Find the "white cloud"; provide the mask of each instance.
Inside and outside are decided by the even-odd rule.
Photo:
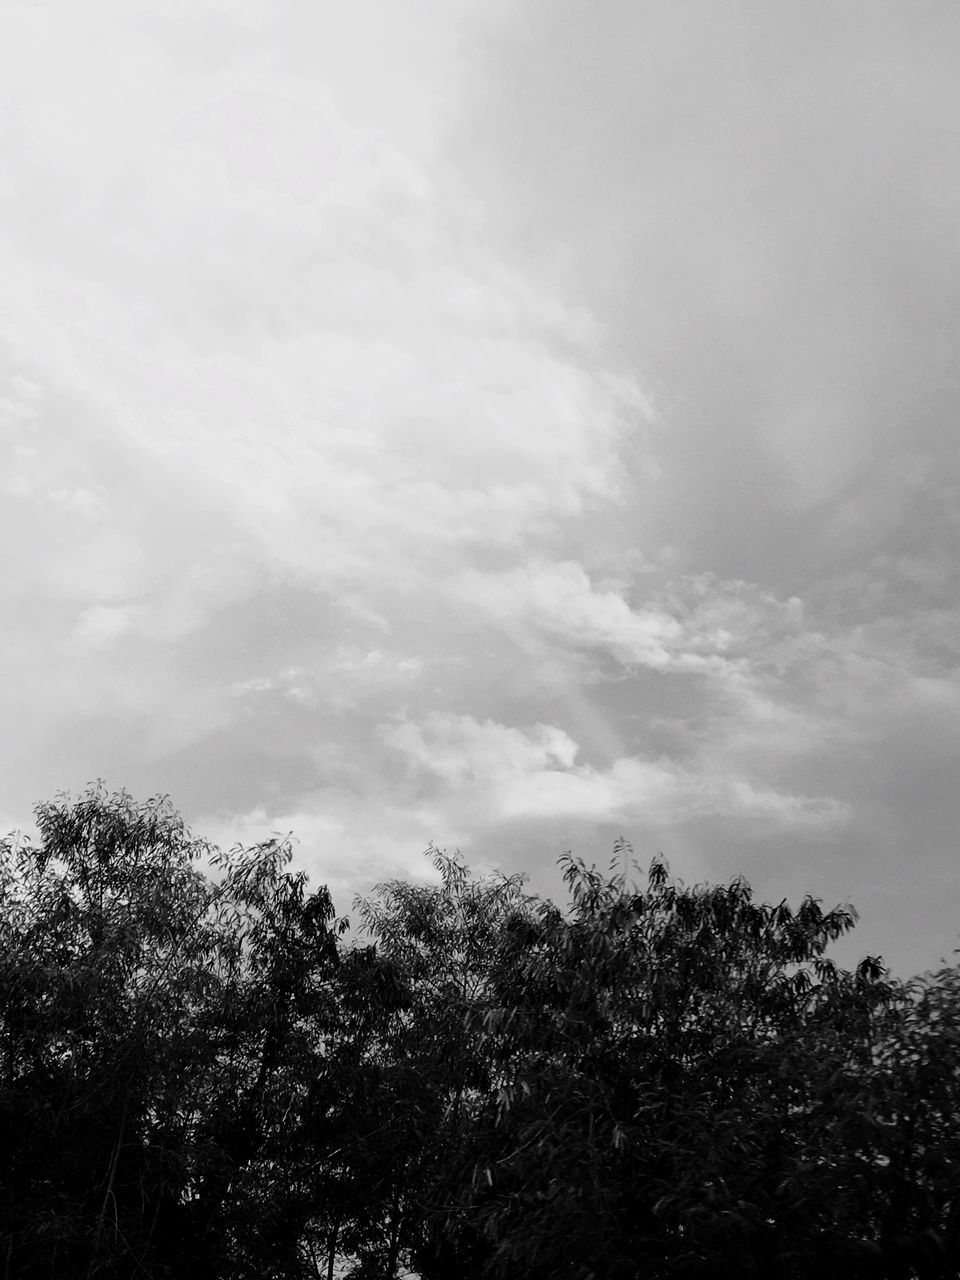
[[[849,806],[828,797],[795,796],[756,786],[736,777],[704,775],[679,767],[672,761],[649,762],[634,758],[616,760],[609,770],[596,770],[586,767],[564,773],[540,771],[527,777],[512,779],[499,790],[497,801],[502,818],[544,818],[559,816],[608,821],[642,822],[653,825],[670,825],[695,818],[728,817],[769,822],[776,828],[828,829],[850,818]]]
[[[421,722],[405,721],[381,726],[381,736],[388,745],[402,752],[409,760],[453,786],[486,782],[504,775],[523,774],[547,768],[570,768],[579,748],[562,730],[550,725],[537,725],[531,734],[490,721],[480,722],[471,716],[434,713]]]
[[[684,767],[671,760],[648,761],[630,757],[618,759],[606,770],[576,763],[579,745],[557,726],[539,724],[530,732],[467,716],[435,713],[420,721],[381,726],[381,737],[415,767],[440,779],[448,787],[451,806],[455,812],[461,799],[473,817],[484,815],[487,822],[558,817],[608,821],[618,819],[672,824],[698,816],[733,816],[770,822],[776,827],[816,829],[835,825],[850,816],[847,806],[831,798],[787,795],[733,775],[719,773],[707,763],[702,770]]]
[[[245,698],[276,694],[297,703],[310,704],[316,701],[316,689],[309,673],[302,667],[291,666],[283,669],[274,675],[257,677],[235,682],[229,688],[230,695],[237,698]]]
[[[335,581],[361,574],[409,573],[412,562],[540,536],[617,490],[617,442],[625,426],[650,414],[639,389],[598,362],[598,337],[581,312],[502,267],[473,228],[471,214],[386,133],[348,123],[330,92],[290,76],[271,79],[247,66],[191,84],[186,111],[175,73],[125,30],[128,75],[102,77],[96,94],[77,108],[78,155],[39,114],[13,163],[21,166],[17,191],[30,192],[41,164],[46,180],[80,188],[69,224],[8,195],[10,236],[0,255],[10,266],[10,295],[29,297],[28,315],[10,313],[8,339],[23,352],[43,352],[43,381],[74,387],[117,439],[183,467],[259,543],[261,555],[280,568]],[[116,99],[136,76],[156,102],[126,114]],[[296,156],[322,154],[314,169],[282,158]],[[111,130],[100,115],[124,120]],[[105,215],[118,232],[105,238]]]
[[[0,512],[0,537],[13,550],[1,586],[27,626],[43,628],[46,659],[0,699],[7,714],[32,702],[39,737],[78,734],[91,757],[112,759],[109,737],[134,724],[135,758],[166,768],[179,751],[295,708],[357,715],[356,741],[407,699],[453,697],[470,642],[443,585],[458,567],[541,543],[609,503],[625,487],[618,454],[625,432],[642,430],[651,412],[641,390],[602,359],[602,336],[586,310],[502,262],[487,236],[481,207],[436,166],[442,119],[429,108],[454,90],[465,9],[457,4],[375,16],[396,33],[390,77],[379,77],[363,22],[294,5],[288,16],[196,6],[169,23],[154,7],[96,2],[82,17],[54,3],[59,37],[52,43],[40,15],[22,15],[16,40],[0,47],[0,115],[16,100],[21,128],[2,139],[7,182],[0,190],[0,368],[9,375],[2,392],[2,475],[15,492]],[[272,633],[269,612],[283,592],[301,593],[308,622]],[[397,96],[386,115],[370,108],[389,82]],[[210,785],[226,787],[233,765],[213,765]],[[305,61],[295,28],[324,51]],[[394,62],[400,46],[409,51],[409,69]]]
[[[129,606],[113,606],[95,605],[82,611],[75,626],[74,633],[75,638],[82,643],[97,646],[111,642],[128,632],[133,625],[134,613]]]
[[[512,630],[542,632],[564,645],[609,651],[626,665],[638,665],[662,671],[724,672],[731,666],[725,655],[734,643],[734,633],[691,610],[665,608],[656,600],[651,607],[633,608],[619,591],[612,587],[596,588],[580,563],[536,560],[506,572],[485,573],[470,569],[463,571],[453,589],[457,597],[484,610]],[[725,610],[723,619],[731,624],[741,620]]]
[[[517,7],[484,0],[355,0],[350,4],[53,0],[3,8],[0,24],[0,274],[0,542],[3,546],[0,715],[21,728],[2,759],[5,812],[99,772],[186,799],[231,839],[264,824],[298,832],[303,855],[333,877],[417,873],[428,840],[493,850],[517,823],[534,862],[563,823],[660,825],[703,846],[762,832],[829,832],[848,815],[861,847],[899,844],[923,823],[950,850],[958,623],[955,363],[949,341],[956,232],[948,217],[956,75],[931,25],[869,16],[840,31],[828,20],[727,23],[699,4],[696,37],[671,4]]]
[[[272,699],[285,700],[308,707],[355,711],[372,701],[406,692],[422,673],[425,665],[421,658],[386,652],[376,648],[366,649],[341,645],[327,656],[318,656],[311,665],[287,666],[272,674],[252,676],[232,683],[228,691],[232,697],[243,699],[251,712]]]

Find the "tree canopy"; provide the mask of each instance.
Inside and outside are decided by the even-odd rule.
[[[460,857],[429,849],[438,882],[383,884],[355,904],[361,934],[351,939],[325,888],[310,889],[286,839],[223,852],[192,836],[165,797],[142,803],[99,787],[37,806],[38,841],[0,840],[0,1256],[4,1277],[123,1278],[442,1280],[535,1276],[595,1280],[846,1275],[904,1280],[960,1276],[960,965],[902,983],[873,956],[847,971],[828,958],[829,946],[856,924],[853,908],[757,903],[747,883],[684,886],[658,857],[636,884],[621,869],[631,849],[620,842],[607,874],[568,855],[561,862],[570,901],[563,907],[525,892],[523,876],[474,878]]]

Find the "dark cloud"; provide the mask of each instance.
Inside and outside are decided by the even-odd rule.
[[[684,685],[681,696],[650,672],[603,698],[612,721],[682,757],[696,749],[704,762],[733,754],[742,770],[796,793],[828,793],[851,808],[851,822],[842,832],[765,835],[735,819],[707,819],[657,834],[726,871],[739,869],[738,848],[767,891],[800,885],[865,898],[867,941],[903,965],[934,963],[955,918],[956,889],[943,895],[954,852],[958,650],[955,565],[960,547],[960,381],[960,81],[960,17],[952,5],[879,3],[717,6],[707,3],[542,0],[497,26],[450,150],[450,163],[483,206],[502,250],[591,307],[605,330],[604,351],[648,384],[658,408],[660,432],[623,457],[636,476],[619,537],[688,577],[709,572],[803,600],[803,622],[787,637],[756,627],[748,657],[753,707]]]

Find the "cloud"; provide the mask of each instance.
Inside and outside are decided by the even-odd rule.
[[[473,717],[435,713],[422,723],[405,721],[381,727],[381,735],[387,744],[401,751],[411,761],[450,784],[455,786],[476,780],[482,782],[502,774],[525,773],[551,767],[569,768],[574,762],[578,747],[563,731],[548,725],[537,725],[531,737],[521,730],[488,721],[478,722]]]
[[[111,642],[129,631],[133,623],[132,609],[124,606],[116,607],[96,605],[81,611],[74,632],[76,639],[82,643],[97,646]]]
[[[193,787],[179,772],[181,754],[279,715],[281,704],[335,716],[349,709],[378,721],[429,681],[450,683],[462,657],[443,650],[436,614],[450,608],[441,585],[456,567],[542,541],[610,503],[622,487],[618,446],[651,412],[640,387],[601,358],[601,336],[587,311],[532,282],[490,250],[479,211],[436,173],[437,105],[453,89],[452,69],[472,18],[459,4],[431,14],[367,14],[395,32],[389,72],[353,55],[367,31],[355,13],[318,24],[303,5],[282,21],[260,6],[197,6],[172,24],[161,6],[99,4],[81,20],[61,5],[15,15],[17,58],[1,57],[7,118],[20,122],[3,136],[0,333],[1,471],[7,491],[0,532],[11,553],[0,585],[25,634],[4,649],[26,676],[0,695],[5,715],[30,716],[40,743],[82,741],[91,772],[120,768]],[[29,756],[17,766],[34,792],[54,769]],[[279,595],[300,619],[281,633],[268,620]],[[229,794],[235,765],[212,764],[208,784]],[[396,95],[385,115],[371,105],[391,86]],[[55,12],[61,40],[46,38]],[[295,736],[309,759],[306,728]]]
[[[665,574],[652,565],[642,565],[632,584],[614,580],[596,586],[582,565],[574,561],[531,560],[519,567],[495,573],[465,570],[452,588],[457,598],[482,610],[514,633],[548,637],[552,643],[590,651],[605,650],[626,667],[646,667],[656,671],[708,675],[734,686],[742,681],[748,659],[752,666],[777,640],[803,630],[803,606],[795,596],[785,602],[745,581],[722,581],[714,575]],[[630,604],[628,595],[645,600],[640,606]]]
[[[148,795],[162,790],[225,837],[277,826],[302,835],[301,857],[352,891],[388,869],[417,868],[430,838],[495,861],[502,845],[534,871],[571,842],[633,825],[703,869],[753,869],[773,887],[809,868],[829,887],[879,883],[917,831],[930,845],[922,866],[937,877],[953,857],[960,468],[955,447],[955,156],[957,22],[948,7],[806,6],[803,14],[623,3],[358,0],[349,5],[94,0],[85,6],[7,4],[0,50],[0,540],[3,544],[0,715],[17,728],[2,758],[5,813],[100,774]]]
[[[455,810],[462,796],[472,817],[491,822],[564,816],[584,820],[639,819],[666,824],[701,816],[734,816],[771,822],[776,827],[816,829],[838,825],[849,817],[849,807],[832,799],[781,794],[735,776],[684,768],[669,760],[617,759],[606,771],[576,763],[579,745],[556,726],[539,724],[530,732],[467,716],[435,713],[418,722],[406,720],[380,728],[385,743],[403,754],[411,766],[437,777],[448,790]]]
[[[774,829],[831,829],[845,823],[851,816],[850,806],[829,797],[794,796],[763,788],[736,777],[706,776],[679,768],[671,761],[650,762],[626,757],[605,771],[584,768],[571,774],[542,773],[505,785],[498,798],[500,813],[504,818],[543,818],[562,815],[584,819],[670,825],[698,818],[733,817],[751,822],[757,820]]]
[[[237,91],[218,98],[210,111],[150,135],[146,149],[129,138],[115,157],[116,172],[77,175],[89,194],[71,227],[48,226],[55,254],[11,236],[4,252],[25,295],[24,262],[41,282],[29,327],[11,316],[8,335],[15,348],[46,353],[34,377],[52,395],[72,383],[105,438],[189,476],[191,487],[210,496],[266,564],[334,583],[385,572],[410,576],[413,564],[538,537],[616,492],[617,440],[648,411],[637,387],[598,364],[596,338],[580,316],[503,268],[459,222],[460,210],[444,210],[428,177],[390,142],[346,127],[329,104],[302,108],[309,120],[344,134],[312,201],[284,186],[286,169],[263,171],[248,117],[258,120],[264,138],[286,139],[289,113],[301,108],[280,95]],[[90,594],[132,594],[133,540],[97,493],[107,527],[67,556],[64,579],[85,582],[77,560],[117,566]],[[105,203],[124,230],[108,259],[97,237],[100,212]],[[23,190],[29,190],[33,152],[24,150]],[[22,227],[27,210],[13,208],[9,224]],[[240,182],[236,166],[249,167],[249,181]],[[66,159],[47,154],[48,170]]]
[[[931,5],[921,14],[892,5],[819,3],[773,16],[745,8],[733,20],[706,2],[681,7],[662,0],[641,7],[605,0],[587,10],[562,0],[528,5],[488,36],[486,64],[465,86],[465,108],[448,149],[449,165],[487,208],[502,251],[589,304],[619,350],[655,386],[665,428],[657,443],[662,483],[646,488],[633,509],[634,525],[678,546],[702,568],[794,592],[800,584],[879,543],[909,538],[923,507],[904,501],[912,462],[922,456],[934,464],[933,490],[956,485],[954,353],[951,344],[960,242],[953,209],[959,169],[948,126],[959,105],[953,61],[960,43],[960,26],[949,6]]]
[[[666,613],[650,610],[633,610],[617,592],[595,590],[583,568],[574,562],[553,563],[534,562],[504,573],[486,574],[467,569],[456,586],[457,593],[464,601],[481,607],[508,625],[530,625],[558,636],[572,644],[611,649],[626,660],[664,670],[676,661],[670,650],[682,637],[681,623]]]
[[[341,645],[326,658],[314,661],[312,667],[288,666],[270,675],[255,676],[234,682],[229,691],[232,697],[244,700],[252,711],[265,700],[277,698],[316,708],[331,707],[340,711],[357,709],[366,702],[380,695],[392,696],[419,678],[425,666],[422,658],[381,651],[376,648],[362,649]]]

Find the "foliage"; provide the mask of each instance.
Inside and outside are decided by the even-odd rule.
[[[74,804],[63,798],[37,809],[40,845],[0,844],[2,1075],[0,1086],[0,1165],[8,1274],[73,1276],[297,1274],[300,1227],[310,1210],[296,1181],[298,1111],[316,1078],[320,1039],[330,1020],[331,995],[324,985],[339,962],[327,892],[306,896],[303,875],[289,875],[290,845],[279,841],[224,856],[192,838],[164,798],[138,806],[124,793],[112,798],[96,787]],[[204,855],[223,877],[215,884],[194,865]]]
[[[960,966],[900,984],[871,956],[848,973],[825,953],[856,921],[852,908],[756,903],[746,882],[685,887],[656,859],[642,888],[569,857],[561,861],[571,900],[565,910],[524,891],[522,876],[473,879],[461,859],[429,849],[439,884],[387,883],[355,904],[368,939],[347,941],[326,889],[310,892],[285,839],[223,853],[192,837],[164,797],[141,804],[99,788],[37,808],[38,844],[0,840],[0,1254],[7,1277],[259,1277],[447,1280],[531,1275],[586,1280],[683,1277],[957,1277],[960,1268]]]
[[[822,956],[827,945],[853,924],[848,908],[826,913],[809,897],[798,908],[757,906],[746,883],[688,889],[671,881],[662,862],[651,865],[646,893],[627,889],[623,876],[607,879],[569,858],[564,871],[573,901],[567,917],[546,903],[533,930],[517,934],[503,957],[498,991],[500,1061],[507,1077],[500,1128],[514,1131],[495,1167],[500,1195],[488,1205],[488,1227],[499,1239],[500,1274],[533,1269],[570,1277],[652,1275],[722,1274],[721,1258],[737,1276],[794,1274],[799,1256],[829,1239],[836,1150],[824,1151],[823,1108],[855,1095],[859,1069],[870,1058],[869,1035],[896,992],[875,962],[865,962],[855,975],[841,974]]]

